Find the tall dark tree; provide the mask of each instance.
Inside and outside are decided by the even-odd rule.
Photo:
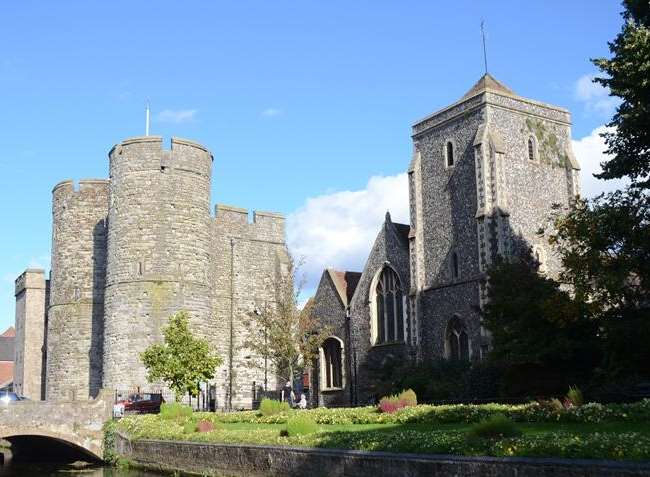
[[[611,158],[603,163],[603,171],[598,177],[603,179],[628,178],[631,184],[626,189],[607,194],[590,201],[577,201],[576,207],[567,215],[557,217],[555,230],[550,238],[561,258],[564,269],[560,279],[572,287],[577,299],[589,302],[599,326],[605,358],[602,366],[608,376],[644,376],[650,379],[650,351],[646,343],[650,340],[650,2],[646,0],[624,0],[623,29],[610,44],[611,58],[594,60],[605,76],[595,80],[610,89],[612,95],[620,97],[622,101],[609,125],[613,129],[604,135]]]
[[[577,379],[585,380],[598,361],[597,330],[595,323],[589,319],[589,307],[582,301],[576,300],[555,281],[539,273],[539,264],[531,255],[530,251],[524,251],[509,261],[499,261],[488,272],[488,301],[483,311],[483,323],[492,335],[492,350],[491,357],[501,363],[506,369],[506,381],[511,389],[510,393],[561,393]]]
[[[613,130],[604,134],[609,153],[613,157],[602,164],[603,170],[597,177],[604,179],[620,178],[625,177],[630,178],[636,187],[645,188],[650,187],[650,2],[646,0],[626,0],[622,3],[626,9],[623,13],[624,23],[622,30],[609,46],[612,55],[610,59],[597,59],[593,61],[605,75],[594,80],[608,88],[612,95],[619,97],[622,101],[609,125]]]

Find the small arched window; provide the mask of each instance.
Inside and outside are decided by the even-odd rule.
[[[529,137],[527,144],[528,148],[528,158],[530,161],[534,161],[536,157],[536,152],[535,141],[533,137]]]
[[[386,266],[382,271],[377,282],[375,289],[374,344],[389,342],[404,341],[405,337],[404,318],[403,293],[400,280],[396,272],[391,268]]]
[[[451,360],[468,361],[470,357],[470,353],[469,338],[465,327],[459,318],[455,316],[449,322],[447,328],[445,340],[445,349],[447,358]]]
[[[343,388],[343,366],[342,345],[340,340],[334,337],[330,337],[323,342],[321,359],[322,363],[321,369],[322,375],[322,385],[324,389]]]
[[[451,266],[452,278],[454,279],[458,279],[460,275],[459,262],[458,256],[457,252],[453,251],[451,257]]]
[[[449,167],[453,167],[454,165],[454,149],[453,145],[451,141],[450,141],[446,143],[445,153],[446,157],[446,166]]]

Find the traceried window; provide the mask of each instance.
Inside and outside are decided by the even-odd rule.
[[[451,141],[450,141],[446,143],[445,151],[446,159],[446,166],[449,167],[453,167],[454,165],[454,149],[453,145]]]
[[[375,290],[375,314],[374,318],[375,344],[391,342],[401,342],[405,340],[404,317],[404,310],[403,293],[400,280],[396,272],[391,268],[387,266],[382,271],[377,282]]]
[[[470,357],[469,350],[469,338],[464,325],[458,317],[454,317],[449,322],[447,328],[445,342],[445,349],[447,358],[451,360],[457,360],[468,361]]]
[[[334,337],[330,337],[323,342],[321,358],[323,362],[321,369],[322,377],[322,385],[324,389],[343,388],[343,365],[342,344],[340,340]]]

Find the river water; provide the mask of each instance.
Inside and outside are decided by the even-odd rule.
[[[105,467],[92,467],[79,469],[72,466],[61,464],[36,464],[10,463],[0,468],[0,477],[49,477],[53,476],[58,477],[154,477],[160,477],[164,475],[159,473],[139,470],[127,470]]]

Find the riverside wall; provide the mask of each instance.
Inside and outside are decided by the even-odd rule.
[[[650,476],[650,463],[616,462],[610,461],[524,458],[466,457],[462,456],[405,454],[346,450],[223,444],[177,441],[143,440],[132,440],[119,433],[116,437],[116,450],[118,455],[137,465],[153,469],[197,473],[204,476],[233,477],[307,476],[312,477],[326,476],[383,477],[458,477],[631,477]]]

